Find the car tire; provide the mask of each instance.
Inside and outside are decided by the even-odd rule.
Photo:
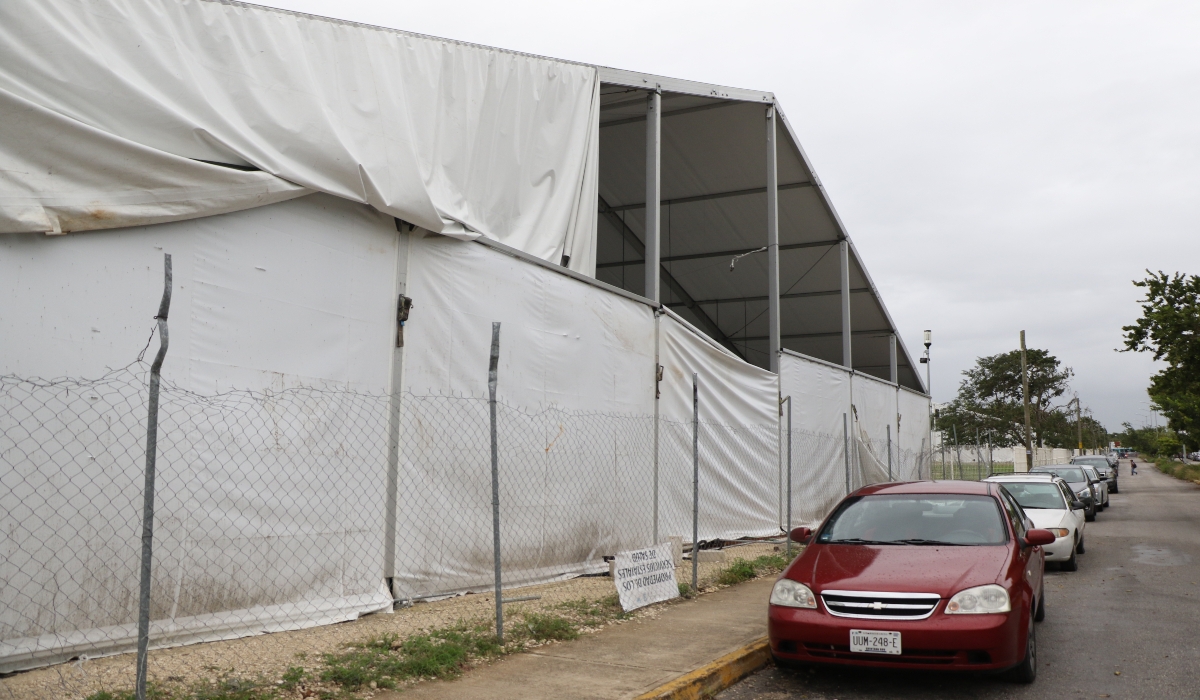
[[[776,668],[791,670],[799,670],[804,668],[805,664],[795,661],[777,657],[772,650],[771,657]]]
[[[1037,657],[1036,628],[1034,624],[1034,617],[1031,613],[1027,634],[1026,653],[1024,659],[1009,671],[1009,679],[1015,683],[1030,684],[1035,681],[1037,674]]]
[[[1085,538],[1081,537],[1078,542],[1076,547],[1076,551],[1078,554],[1082,554],[1086,552],[1085,547]]]
[[[1119,493],[1119,484],[1114,482],[1110,490],[1110,493],[1113,494]]]
[[[1078,570],[1077,554],[1077,550],[1073,550],[1070,559],[1063,562],[1059,562],[1059,567],[1061,571],[1073,572]]]
[[[1045,618],[1044,586],[1040,596],[1034,617],[1034,622],[1042,622]]]
[[[1097,510],[1094,504],[1090,509],[1085,509],[1085,522],[1092,522],[1096,520]]]

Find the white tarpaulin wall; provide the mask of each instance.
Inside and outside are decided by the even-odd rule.
[[[857,481],[852,486],[856,488],[867,484],[888,481],[888,431],[890,426],[892,438],[896,437],[895,419],[896,415],[897,386],[860,373],[855,373],[852,377],[853,415],[855,419],[852,436],[857,442],[855,448],[860,470]]]
[[[365,204],[436,232],[470,238],[483,235],[557,264],[565,254],[572,269],[594,275],[599,85],[594,67],[233,2],[157,0],[9,0],[0,4],[0,233],[86,231],[192,218],[263,205],[315,190]],[[251,167],[263,172],[244,172],[199,161]]]
[[[783,396],[792,396],[793,408],[792,429],[793,525],[819,523],[846,493],[867,484],[887,480],[887,431],[890,424],[892,435],[892,476],[895,481],[920,479],[916,468],[926,446],[925,430],[929,398],[898,386],[822,361],[785,350],[781,357],[780,383]],[[843,414],[849,414],[850,452],[847,468]]]
[[[928,397],[903,388],[898,392],[899,436],[897,451],[900,468],[897,478],[906,480],[930,479],[929,465],[931,446],[929,442],[930,435],[929,424],[930,401]]]
[[[846,493],[845,438],[843,419],[851,412],[850,373],[842,368],[785,351],[780,358],[780,383],[782,396],[790,396],[792,405],[792,525],[813,525],[819,522]]]
[[[518,585],[607,569],[602,556],[652,543],[652,434],[654,407],[654,319],[649,306],[478,244],[418,234],[411,239],[408,293],[414,304],[406,330],[405,369],[396,582],[398,595],[411,596],[492,586],[492,519],[487,388],[492,322],[501,322],[497,400],[502,404],[498,422],[502,549],[505,585]]]
[[[94,384],[6,382],[0,395],[4,490],[0,488],[0,580],[0,670],[6,671],[69,658],[128,650],[135,645],[138,556],[146,417],[145,364],[124,371],[145,344],[162,291],[163,252],[172,253],[175,280],[160,418],[152,635],[157,645],[216,639],[346,620],[391,604],[380,578],[383,457],[379,429],[386,421],[397,234],[392,220],[367,207],[324,195],[311,196],[227,215],[152,226],[54,238],[33,234],[0,235],[0,292],[6,300],[0,342],[6,349],[0,375],[107,377]]]
[[[699,536],[701,540],[767,535],[779,533],[779,456],[778,376],[744,362],[697,332],[669,311],[659,318],[660,362],[664,368],[660,404],[660,535],[691,537],[693,501],[693,372],[699,375]]]

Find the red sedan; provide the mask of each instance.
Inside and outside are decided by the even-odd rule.
[[[809,544],[776,581],[769,604],[770,647],[779,666],[815,663],[900,668],[991,671],[1010,669],[1015,681],[1033,682],[1037,669],[1034,621],[1044,618],[1042,546],[1055,541],[1052,532],[1034,528],[1017,503],[998,483],[940,481],[873,485],[859,490],[842,501],[815,533],[804,527],[792,531],[793,539]]]

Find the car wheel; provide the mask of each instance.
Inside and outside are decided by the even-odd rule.
[[[1077,551],[1073,549],[1070,560],[1059,563],[1060,570],[1065,571],[1073,572],[1078,570],[1077,557]]]
[[[1110,490],[1110,493],[1119,493],[1119,489],[1118,485],[1114,484]]]
[[[1036,628],[1031,614],[1027,635],[1026,652],[1024,659],[1008,673],[1011,680],[1018,683],[1029,684],[1036,680],[1037,670],[1037,659]]]
[[[1034,617],[1035,622],[1042,622],[1045,618],[1044,586],[1042,592],[1039,596],[1039,600]]]
[[[1085,538],[1081,537],[1078,542],[1076,548],[1076,552],[1080,554],[1085,553]]]
[[[1085,521],[1090,522],[1095,521],[1097,512],[1094,504],[1093,506],[1085,510]]]

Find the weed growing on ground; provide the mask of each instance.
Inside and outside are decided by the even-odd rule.
[[[488,624],[460,622],[458,624],[400,640],[395,634],[384,634],[348,648],[345,652],[324,655],[325,670],[320,674],[321,680],[335,684],[347,690],[356,690],[367,686],[378,688],[394,688],[398,682],[416,678],[454,678],[462,672],[470,658],[485,658],[500,655],[504,651]]]
[[[545,641],[562,641],[576,639],[579,635],[578,627],[570,620],[557,615],[538,613],[525,613],[521,625],[528,631],[530,641],[540,642]]]
[[[719,572],[716,578],[717,583],[721,585],[733,585],[764,575],[781,572],[786,568],[790,561],[785,554],[772,554],[760,556],[752,560],[748,560],[741,558],[735,559],[730,565]]]
[[[1191,481],[1195,483],[1200,483],[1200,465],[1196,464],[1187,464],[1161,457],[1155,460],[1156,465],[1160,471],[1171,476],[1187,481]]]
[[[202,680],[185,689],[180,689],[173,692],[165,688],[152,684],[147,685],[147,698],[151,700],[274,700],[277,696],[275,688],[265,681],[224,676],[216,680]],[[136,694],[132,690],[117,692],[103,691],[87,696],[86,700],[134,700]]]
[[[557,605],[556,609],[561,610],[584,626],[591,627],[597,627],[613,620],[627,619],[631,616],[623,610],[617,594],[613,593],[598,600],[592,600],[584,598],[564,602]]]

